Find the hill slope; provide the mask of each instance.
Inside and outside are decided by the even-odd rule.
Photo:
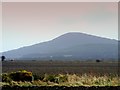
[[[9,58],[17,58],[26,59],[24,58],[30,59],[34,58],[35,59],[39,58],[40,59],[50,59],[51,57],[55,59],[67,59],[65,58],[72,59],[97,59],[101,58],[106,59],[113,58],[117,58],[118,49],[117,44],[118,46],[117,40],[115,40],[104,38],[99,37],[91,35],[80,33],[67,33],[65,34],[60,36],[50,41],[36,44],[34,45],[29,46],[20,48],[15,50],[7,51],[9,52],[5,52],[2,54]]]

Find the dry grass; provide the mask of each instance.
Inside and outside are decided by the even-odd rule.
[[[19,82],[14,81],[8,82],[10,83],[4,82],[0,83],[2,87],[4,85],[17,86],[120,86],[120,79],[117,75],[111,76],[103,75],[105,76],[97,76],[85,74],[78,76],[80,75],[72,74],[66,74],[50,75],[46,75],[45,73],[44,78],[43,80],[36,80],[29,82],[25,81],[23,82],[19,81]]]

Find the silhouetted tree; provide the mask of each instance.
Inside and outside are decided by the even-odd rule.
[[[5,56],[1,56],[1,60],[3,61],[7,58]]]
[[[97,62],[101,62],[98,58],[96,61]]]

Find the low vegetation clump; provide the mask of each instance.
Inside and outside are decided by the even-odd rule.
[[[59,74],[53,75],[45,74],[40,76],[35,74],[31,74],[33,73],[25,70],[21,70],[23,71],[12,72],[10,73],[6,73],[2,74],[2,82],[0,82],[0,86],[8,85],[13,86],[119,86],[120,84],[119,80],[120,80],[119,76],[117,75],[108,75],[100,76],[96,76],[92,74],[85,74],[81,75],[71,74]]]
[[[12,81],[32,81],[33,79],[33,77],[32,72],[29,72],[25,70],[23,70],[15,72],[7,73],[2,74],[2,82],[6,82],[10,83]]]

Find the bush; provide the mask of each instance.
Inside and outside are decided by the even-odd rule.
[[[49,75],[45,74],[44,81],[45,81],[55,82],[56,84],[57,80],[56,75]]]
[[[34,79],[32,73],[33,72],[29,72],[25,70],[20,71],[14,72],[7,74],[2,74],[2,82],[11,82],[12,80],[15,81],[32,81]]]
[[[29,72],[25,70],[23,70],[21,71],[13,72],[9,74],[10,78],[15,81],[32,81],[33,79],[33,77],[32,72]]]
[[[34,74],[33,73],[34,80],[43,80],[44,79],[44,75],[38,76],[40,75]]]

